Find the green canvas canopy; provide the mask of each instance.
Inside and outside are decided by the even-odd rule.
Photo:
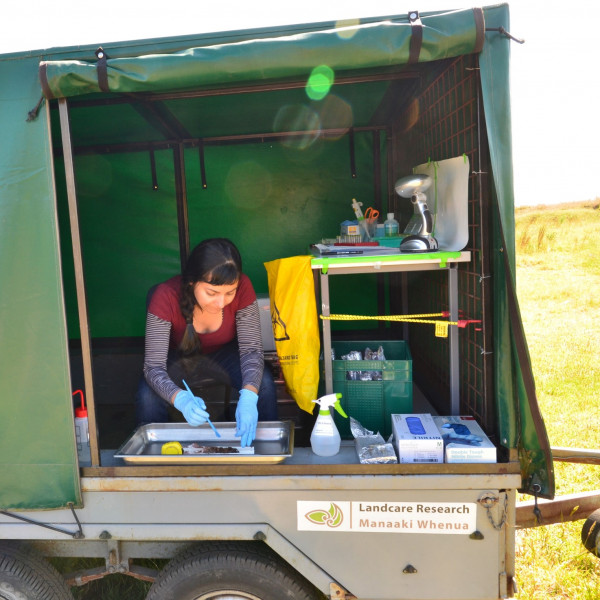
[[[67,98],[72,107],[103,108],[97,119],[86,117],[85,128],[78,108],[70,111],[73,143],[83,150],[75,159],[79,167],[89,164],[89,178],[81,184],[88,195],[108,183],[93,175],[94,161],[104,160],[114,172],[127,168],[137,179],[133,194],[143,197],[142,185],[148,178],[147,159],[127,154],[137,144],[156,144],[150,155],[160,165],[169,161],[161,151],[172,147],[171,136],[180,123],[179,139],[194,139],[195,150],[203,151],[199,140],[234,132],[251,138],[269,129],[269,99],[259,98],[262,87],[268,85],[278,106],[294,104],[298,81],[307,81],[316,74],[315,88],[352,81],[356,145],[367,144],[359,129],[372,121],[367,106],[376,97],[385,101],[388,83],[379,85],[378,77],[401,81],[411,76],[408,70],[448,58],[478,54],[496,208],[491,229],[497,251],[492,258],[493,278],[495,392],[499,441],[505,448],[519,450],[525,490],[549,497],[555,493],[549,447],[537,401],[515,293],[514,211],[511,154],[509,64],[510,40],[501,32],[510,28],[507,4],[490,7],[366,19],[344,26],[327,23],[117,43],[101,49],[94,47],[63,48],[0,56],[0,124],[5,142],[0,147],[0,400],[0,508],[10,509],[46,509],[81,503],[73,423],[73,408],[69,360],[69,333],[77,328],[77,311],[69,308],[63,284],[75,286],[75,276],[61,261],[61,235],[69,226],[60,222],[56,206],[66,194],[60,127],[48,104]],[[132,316],[138,308],[123,306],[122,322],[102,317],[113,299],[100,287],[87,297],[93,312],[91,328],[103,336],[114,335],[113,326],[125,335],[143,335],[143,323]],[[85,216],[99,228],[114,228],[118,244],[131,234],[127,227],[134,221],[138,233],[148,226],[125,190],[110,199],[123,224],[111,218],[108,206]],[[161,94],[172,111],[187,92],[194,92],[189,104],[180,104],[177,123],[143,101]],[[167,241],[160,251],[159,276],[178,269],[178,245]],[[117,271],[120,248],[112,248],[103,256],[86,257],[88,267],[104,269],[108,261]],[[220,130],[211,131],[210,103],[219,103],[228,115]],[[160,141],[139,116],[148,110],[164,125]],[[118,159],[98,156],[98,149],[107,144],[123,144]],[[144,262],[131,275],[140,289],[151,282]],[[340,109],[323,118],[332,138],[340,126]],[[175,181],[159,181],[157,198],[178,193]],[[302,248],[300,238],[278,238],[274,232],[274,245]],[[214,216],[216,230],[226,230],[232,215]],[[312,174],[324,189],[333,184],[328,175]],[[165,224],[177,229],[177,215],[164,213]],[[128,131],[111,117],[127,114]],[[207,93],[203,104],[193,104],[199,90]],[[218,170],[217,160],[207,166],[208,178]],[[153,261],[159,252],[147,241],[147,250]],[[253,223],[250,206],[237,208]],[[264,282],[264,274],[255,273],[256,280]],[[359,161],[355,168],[372,167]],[[358,180],[352,186],[371,185]]]
[[[294,33],[281,32],[270,37],[231,39],[167,53],[155,53],[133,57],[107,57],[104,52],[99,61],[65,60],[43,61],[40,66],[40,77],[46,98],[68,97],[102,91],[124,93],[183,90],[201,86],[218,85],[307,76],[316,65],[326,65],[336,73],[401,65],[414,61],[426,62],[480,51],[484,37],[483,11],[474,9],[422,17],[422,38],[418,48],[414,48],[413,25],[396,19]]]

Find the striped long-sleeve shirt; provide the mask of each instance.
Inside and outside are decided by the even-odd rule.
[[[177,276],[158,286],[149,305],[146,324],[144,374],[149,386],[168,402],[180,389],[170,378],[167,372],[167,360],[169,349],[177,349],[182,339],[186,324],[179,307],[180,284],[181,278]],[[234,300],[223,309],[223,322],[217,331],[198,335],[205,353],[210,354],[232,340],[237,339],[239,349],[242,375],[242,386],[251,385],[258,389],[262,379],[264,364],[259,312],[255,293],[247,276],[242,275]]]

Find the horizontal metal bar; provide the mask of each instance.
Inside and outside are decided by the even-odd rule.
[[[179,92],[159,93],[132,93],[120,95],[110,98],[103,98],[87,100],[79,100],[71,104],[71,108],[81,108],[95,106],[106,106],[127,103],[140,100],[152,102],[159,102],[168,100],[187,99],[251,93],[257,93],[279,91],[304,88],[306,84],[306,78],[273,82],[261,84],[248,84],[229,87],[207,88]],[[400,72],[385,72],[355,75],[337,76],[335,80],[334,86],[398,80],[416,80],[420,78],[420,74],[414,70],[404,70]]]
[[[179,140],[172,139],[149,142],[139,142],[119,144],[99,144],[88,146],[78,146],[73,148],[74,155],[106,154],[115,153],[142,152],[173,149],[182,143],[187,148],[195,148],[203,144],[204,146],[246,143],[264,143],[293,137],[317,134],[324,137],[339,137],[348,133],[348,129],[338,128],[333,129],[311,130],[260,133],[191,138]],[[387,130],[386,126],[379,126],[353,127],[354,132],[369,132]],[[55,155],[60,156],[62,153],[62,149],[55,149]]]
[[[574,521],[587,518],[591,513],[600,508],[600,490],[561,496],[552,500],[538,499],[537,506],[541,512],[541,517],[539,521],[534,511],[537,502],[534,500],[517,503],[516,512],[516,528],[527,528],[565,522]]]
[[[576,448],[551,447],[553,459],[557,461],[577,463],[600,465],[600,450],[595,450]]]

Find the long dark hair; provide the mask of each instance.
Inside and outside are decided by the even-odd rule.
[[[193,327],[193,311],[197,303],[194,293],[194,283],[203,282],[218,286],[235,284],[239,279],[242,273],[242,263],[241,256],[236,246],[227,238],[213,238],[204,240],[192,250],[182,274],[180,301],[180,309],[186,321],[186,329],[180,347],[181,354],[188,355],[202,352],[201,343]]]

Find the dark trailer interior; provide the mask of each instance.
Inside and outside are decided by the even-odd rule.
[[[191,248],[205,237],[228,237],[237,244],[257,294],[268,294],[265,261],[308,253],[310,245],[338,234],[340,222],[352,218],[352,198],[385,213],[394,212],[402,230],[414,212],[410,201],[394,193],[394,182],[419,164],[459,157],[469,161],[467,262],[457,265],[459,314],[478,323],[458,329],[460,413],[474,416],[499,448],[499,461],[515,460],[523,438],[535,447],[545,438],[535,403],[519,408],[519,398],[524,396],[520,367],[502,358],[501,348],[513,353],[505,299],[507,292],[503,248],[512,261],[512,202],[510,162],[503,164],[503,151],[510,142],[505,90],[493,89],[491,71],[505,69],[510,40],[497,29],[508,20],[505,5],[484,10],[477,9],[431,15],[420,45],[414,41],[415,26],[427,25],[427,14],[414,23],[407,16],[362,21],[360,26],[337,30],[334,23],[152,42],[126,43],[94,51],[88,48],[39,64],[50,124],[72,391],[84,389],[90,417],[92,467],[83,471],[101,473],[100,451],[117,448],[133,430],[134,395],[142,368],[146,296],[151,286],[178,273]],[[368,274],[331,278],[331,303],[336,312],[359,315],[440,313],[448,310],[448,278],[442,270],[401,274]],[[334,340],[407,340],[411,350],[414,386],[439,414],[450,414],[449,340],[435,336],[432,325],[355,321],[331,323]],[[297,408],[280,383],[280,417],[295,421],[298,443],[307,445],[313,416]],[[529,453],[523,468],[525,486],[533,485],[535,469],[546,462],[540,447]],[[375,54],[394,25],[397,47],[383,51],[385,61]],[[501,98],[486,104],[484,87]],[[219,403],[219,389],[207,392],[211,402]],[[493,163],[504,169],[495,183]],[[277,374],[276,355],[266,356]],[[490,152],[489,139],[496,139],[496,155]],[[203,59],[192,67],[196,49]],[[488,63],[484,84],[482,61]]]

